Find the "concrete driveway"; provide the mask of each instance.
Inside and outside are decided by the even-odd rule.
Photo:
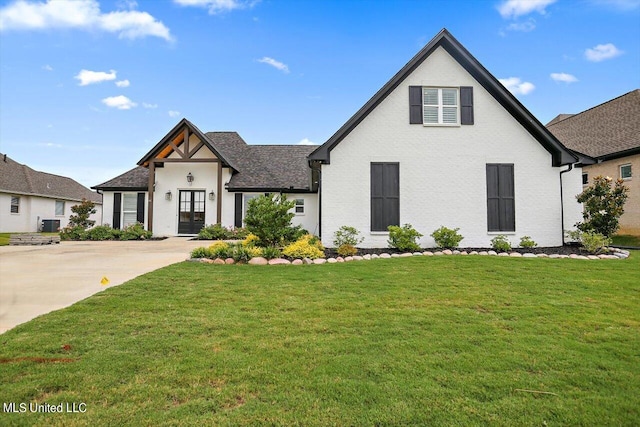
[[[191,250],[199,246],[206,246],[207,242],[192,241],[182,237],[174,237],[159,241],[147,241],[63,242],[57,245],[35,246],[0,246],[0,333],[43,314],[69,306],[108,287],[115,286],[147,272],[187,259]],[[107,277],[109,281],[107,287],[101,284],[102,277]]]

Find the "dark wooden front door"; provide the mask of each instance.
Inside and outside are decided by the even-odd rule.
[[[178,234],[197,234],[205,224],[205,191],[187,190],[181,190],[179,193],[179,217]]]

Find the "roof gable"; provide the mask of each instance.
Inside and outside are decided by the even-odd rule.
[[[38,171],[17,162],[5,155],[0,155],[0,192],[29,195],[50,198],[74,201],[80,201],[84,199],[90,200],[96,203],[102,203],[102,199],[100,195],[85,187],[71,178]]]
[[[546,126],[563,144],[572,150],[603,160],[640,153],[640,89],[636,89],[623,95],[574,115],[568,115],[562,120],[553,120]]]
[[[462,46],[447,30],[443,29],[395,75],[328,140],[309,155],[309,160],[324,163],[330,163],[330,152],[339,143],[421,64],[439,47],[443,48],[477,81],[552,155],[552,166],[558,166],[577,162],[578,158],[562,145],[521,103]]]
[[[220,149],[213,144],[211,140],[192,123],[184,117],[180,122],[159,141],[137,164],[146,168],[151,160],[159,156],[168,157],[174,150],[172,144],[178,146],[183,143],[184,137],[182,137],[185,128],[188,129],[189,133],[194,135],[226,166],[230,167],[235,170],[237,170],[235,165],[221,153]],[[177,140],[177,144],[173,143]]]

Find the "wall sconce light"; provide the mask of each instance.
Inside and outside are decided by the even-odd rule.
[[[209,194],[209,200],[211,201],[215,200],[215,194],[212,190]]]
[[[167,191],[165,195],[165,199],[168,201],[171,201],[172,199],[172,194],[170,190],[168,191]]]
[[[191,186],[191,184],[194,180],[194,177],[190,171],[187,176],[187,181]]]

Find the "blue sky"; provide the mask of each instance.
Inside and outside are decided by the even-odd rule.
[[[640,0],[580,0],[412,1],[250,0],[73,0],[0,0],[0,152],[35,169],[71,177],[90,187],[132,168],[183,116],[204,131],[236,130],[249,144],[272,144],[323,143],[444,26],[492,73],[501,80],[543,124],[560,113],[576,113],[640,87]]]

